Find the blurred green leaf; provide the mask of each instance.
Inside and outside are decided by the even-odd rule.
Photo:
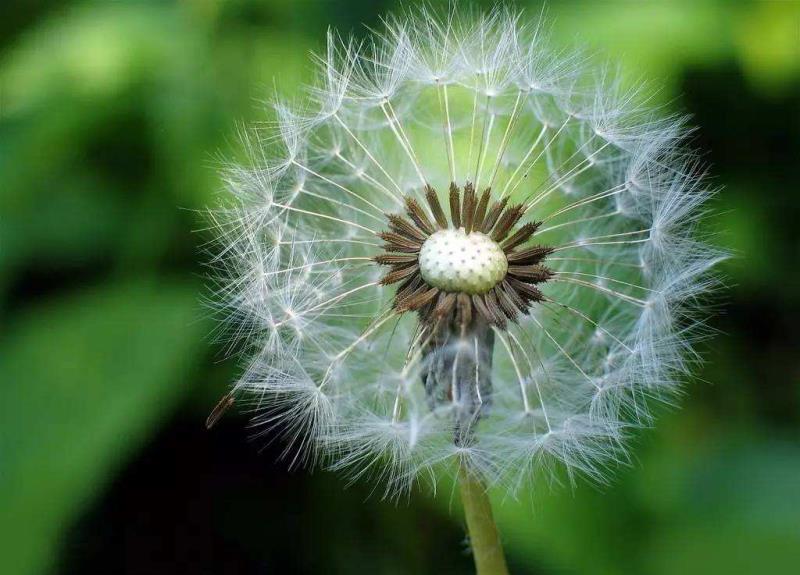
[[[681,479],[684,497],[669,502],[672,513],[660,521],[657,535],[648,539],[645,551],[648,573],[668,575],[676,573],[704,575],[728,575],[732,573],[787,573],[795,571],[800,554],[800,492],[797,488],[800,475],[800,450],[794,445],[776,440],[740,443],[729,441],[734,433],[728,433],[722,444],[714,446],[690,467]],[[652,486],[654,494],[659,493],[657,484]]]
[[[0,437],[0,555],[3,559],[3,573],[22,575],[40,573],[50,565],[58,548],[60,531],[100,492],[127,458],[156,429],[159,421],[170,413],[188,387],[193,365],[203,350],[202,337],[208,327],[196,319],[197,302],[195,285],[181,283],[107,285],[105,288],[43,304],[22,314],[3,334],[3,355],[0,359],[0,422],[3,428]]]
[[[617,61],[625,62],[624,68],[628,75],[644,74],[645,79],[658,78],[658,87],[666,87],[659,92],[658,98],[668,102],[673,97],[682,69],[694,63],[719,61],[732,54],[731,22],[732,10],[720,10],[715,0],[676,0],[668,2],[640,2],[612,1],[595,3],[583,2],[568,2],[553,4],[554,26],[558,32],[556,40],[563,42],[577,39],[580,44],[587,42],[601,50],[601,55],[610,55]]]
[[[755,86],[766,92],[776,92],[788,85],[800,75],[800,2],[790,1],[786,2],[756,2],[749,13],[739,18],[736,37],[741,61],[745,70]]]
[[[713,424],[690,412],[665,417],[657,432],[647,432],[647,446],[636,447],[642,457],[635,470],[622,470],[610,488],[599,489],[580,481],[574,489],[541,487],[534,492],[522,493],[517,501],[495,497],[495,514],[513,562],[534,571],[544,566],[548,572],[603,573],[630,573],[724,575],[735,573],[791,573],[800,557],[800,491],[796,490],[800,471],[800,449],[794,444],[775,437],[759,439],[732,429],[712,429]]]

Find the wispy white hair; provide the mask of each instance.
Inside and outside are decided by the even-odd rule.
[[[503,8],[484,13],[450,11],[442,14],[423,8],[390,18],[364,41],[342,40],[329,33],[326,54],[316,57],[317,80],[298,104],[276,103],[277,120],[269,132],[247,136],[253,165],[229,167],[224,176],[234,206],[214,214],[220,233],[218,302],[233,324],[247,366],[232,393],[257,409],[254,423],[286,437],[293,461],[312,461],[380,481],[387,496],[403,492],[420,477],[431,478],[466,461],[492,482],[514,489],[541,475],[552,478],[560,468],[603,481],[610,463],[625,461],[625,437],[632,427],[648,424],[653,401],[672,401],[697,358],[693,344],[706,333],[702,306],[716,281],[708,271],[725,256],[697,234],[711,190],[696,156],[686,149],[686,118],[649,107],[642,88],[624,83],[610,67],[588,68],[585,53],[554,50],[540,21],[528,25],[524,14]],[[378,253],[386,214],[401,210],[404,196],[420,195],[426,183],[441,192],[452,182],[469,182],[530,205],[526,220],[543,222],[535,239],[555,248],[548,261],[555,274],[542,288],[547,301],[533,306],[519,322],[495,333],[491,397],[468,445],[453,441],[458,399],[432,405],[420,382],[426,359],[418,350],[425,336],[413,314],[391,314],[393,288],[380,285],[381,272],[371,258]],[[470,342],[457,341],[447,353],[470,353]]]

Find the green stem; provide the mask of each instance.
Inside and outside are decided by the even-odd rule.
[[[459,474],[459,483],[466,521],[477,575],[509,575],[503,550],[493,516],[490,502],[487,495],[485,486],[478,475],[462,465]]]

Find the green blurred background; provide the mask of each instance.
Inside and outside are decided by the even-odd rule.
[[[322,47],[327,26],[362,35],[394,2],[256,0],[110,1],[3,0],[0,20],[0,574],[9,575],[60,573],[192,574],[205,573],[470,573],[471,565],[453,492],[419,493],[398,505],[375,498],[368,483],[348,486],[335,474],[287,470],[276,458],[281,448],[250,440],[245,417],[231,415],[210,433],[202,428],[205,417],[237,370],[210,336],[214,325],[201,301],[204,291],[203,244],[209,240],[197,211],[216,202],[219,157],[238,157],[237,125],[269,117],[262,104],[276,84],[288,94],[309,75],[308,51]],[[621,61],[631,73],[665,85],[657,98],[694,115],[697,145],[706,151],[721,192],[708,228],[739,256],[724,267],[731,287],[713,324],[723,332],[706,346],[707,364],[690,387],[682,409],[661,413],[657,428],[636,438],[633,465],[619,470],[611,487],[541,488],[517,501],[496,501],[513,573],[650,574],[791,573],[800,565],[800,92],[800,7],[799,3],[693,0],[682,2],[549,2],[557,42],[581,41]],[[532,18],[541,8],[532,2],[526,5]]]

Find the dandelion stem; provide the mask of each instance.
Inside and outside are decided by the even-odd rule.
[[[490,502],[486,492],[486,488],[479,475],[464,463],[459,470],[459,483],[465,517],[477,575],[509,575],[502,546],[493,516]]]

